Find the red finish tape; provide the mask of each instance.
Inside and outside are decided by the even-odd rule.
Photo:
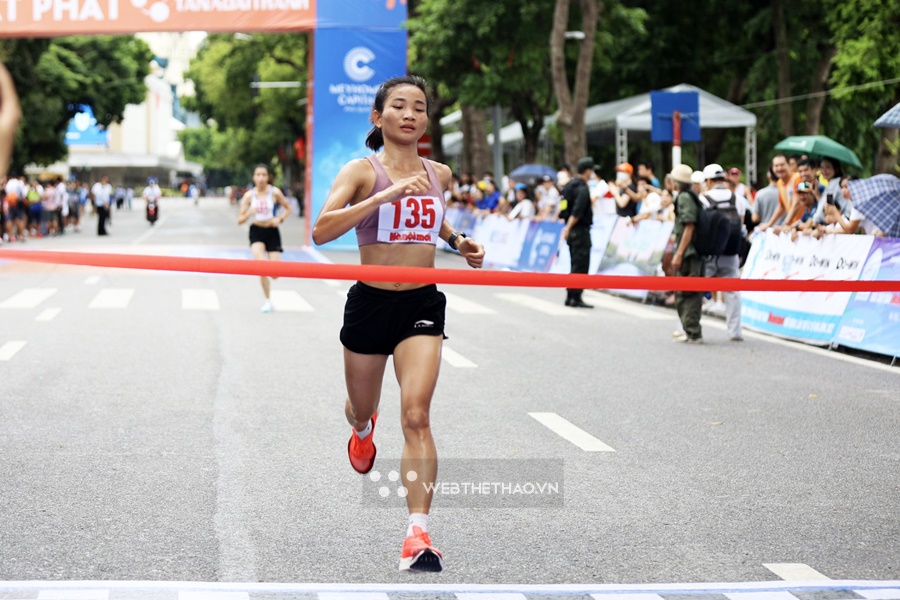
[[[45,263],[134,269],[280,277],[436,284],[589,289],[623,289],[673,291],[781,291],[804,292],[900,292],[900,281],[777,280],[757,279],[590,275],[578,274],[556,274],[462,269],[326,264],[295,262],[277,262],[250,260],[48,251],[0,250],[0,259]]]

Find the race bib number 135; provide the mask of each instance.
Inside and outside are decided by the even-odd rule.
[[[443,206],[438,198],[426,196],[409,196],[397,201],[382,205],[379,209],[378,232],[377,238],[378,242],[397,243],[423,243],[436,244],[443,219]]]

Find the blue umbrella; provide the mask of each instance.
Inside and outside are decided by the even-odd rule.
[[[874,126],[878,127],[887,128],[900,129],[900,103],[899,103],[890,109],[875,121]]]
[[[550,166],[539,164],[525,164],[518,167],[509,174],[510,178],[518,182],[528,183],[533,184],[545,176],[551,177],[554,182],[556,181],[557,171]]]
[[[880,174],[869,178],[848,181],[848,187],[854,207],[868,219],[872,221],[887,237],[900,237],[900,179],[890,174]]]

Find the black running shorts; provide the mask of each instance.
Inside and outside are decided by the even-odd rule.
[[[250,225],[250,245],[260,242],[266,245],[266,252],[285,252],[281,248],[281,234],[276,227],[258,227],[255,225]]]
[[[418,335],[444,336],[446,298],[434,285],[398,292],[384,290],[358,282],[349,289],[344,312],[344,323],[340,333],[340,340],[347,349],[358,354],[370,354],[391,355],[398,344],[407,338]]]

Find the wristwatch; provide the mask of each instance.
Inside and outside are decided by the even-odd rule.
[[[464,238],[468,237],[462,232],[456,231],[450,235],[448,239],[448,244],[453,250],[458,250],[458,238]]]

